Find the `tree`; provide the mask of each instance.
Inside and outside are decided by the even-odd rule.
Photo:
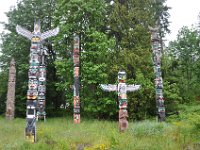
[[[99,83],[117,83],[117,72],[121,69],[126,70],[128,78],[127,83],[136,83],[142,85],[142,89],[128,96],[130,108],[130,117],[133,119],[142,119],[154,114],[155,110],[154,88],[153,83],[154,78],[150,40],[149,25],[154,26],[157,19],[161,25],[161,34],[167,33],[168,21],[168,7],[164,5],[165,1],[143,0],[116,0],[112,2],[111,0],[50,0],[41,1],[39,0],[22,0],[18,5],[7,13],[9,17],[9,23],[5,24],[5,28],[11,32],[7,34],[2,34],[3,38],[1,63],[4,65],[3,72],[7,70],[7,64],[10,60],[11,56],[15,58],[17,62],[17,89],[16,93],[17,97],[16,103],[18,103],[18,114],[24,114],[25,97],[27,89],[27,82],[28,60],[30,42],[22,37],[16,34],[15,27],[18,24],[25,27],[29,30],[33,30],[33,20],[40,18],[42,22],[42,28],[47,30],[55,26],[60,26],[60,31],[59,35],[53,38],[54,44],[50,40],[45,43],[49,49],[47,83],[47,102],[48,108],[56,108],[49,113],[54,115],[56,110],[60,113],[60,108],[61,103],[65,105],[66,101],[72,104],[72,99],[73,71],[72,55],[73,45],[73,36],[75,33],[79,35],[81,42],[81,81],[82,87],[81,92],[82,114],[97,118],[111,118],[116,119],[117,107],[117,97],[116,93],[105,93],[99,89]],[[70,105],[68,111],[72,113],[72,105]]]
[[[199,96],[198,92],[199,84],[199,70],[198,68],[200,60],[199,57],[199,49],[200,51],[199,44],[199,38],[196,29],[194,28],[189,29],[188,27],[182,27],[179,31],[179,32],[175,41],[169,43],[168,54],[172,60],[169,73],[171,73],[166,76],[170,76],[174,75],[179,80],[173,81],[173,82],[177,83],[179,87],[180,91],[180,97],[182,97],[184,102],[187,102],[195,99],[196,96]]]
[[[150,41],[150,35],[149,31],[148,26],[154,26],[158,22],[161,28],[161,33],[164,37],[164,33],[168,32],[168,27],[169,23],[168,21],[169,15],[168,11],[169,7],[165,6],[165,1],[142,0],[125,0],[127,1],[119,0],[115,0],[113,4],[110,7],[111,12],[108,18],[109,27],[109,35],[116,38],[116,44],[115,51],[116,49],[116,54],[114,58],[116,57],[115,62],[116,66],[119,66],[127,71],[130,82],[133,83],[141,84],[142,88],[136,93],[130,95],[128,99],[130,99],[129,103],[130,107],[129,106],[130,117],[134,119],[141,119],[147,117],[151,114],[155,115],[155,104],[153,80],[154,79],[153,66],[151,58],[152,57]]]

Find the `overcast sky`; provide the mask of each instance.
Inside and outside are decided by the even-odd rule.
[[[166,38],[168,41],[175,40],[179,29],[184,26],[189,26],[190,28],[192,24],[197,25],[198,21],[198,15],[200,11],[200,0],[167,0],[167,6],[172,7],[172,9],[168,12],[170,13],[170,17],[169,21],[171,22],[170,25],[169,29],[171,30],[171,34],[166,36]]]
[[[12,6],[16,6],[17,0],[0,0],[0,22],[5,22],[6,21],[7,23],[7,19],[5,14],[4,13],[9,11],[10,7]],[[4,31],[3,30],[3,28],[0,24],[0,32]]]
[[[171,16],[169,20],[170,20],[171,23],[169,29],[171,30],[171,34],[166,36],[167,41],[173,40],[175,39],[179,29],[184,26],[189,26],[190,28],[192,24],[197,24],[198,15],[200,11],[200,0],[167,0],[167,2],[166,4],[172,8],[169,12]],[[18,0],[1,0],[0,3],[0,21],[7,21],[7,19],[4,13],[5,12],[9,11],[10,7],[16,5],[17,1]],[[3,30],[1,25],[0,28],[0,32],[4,31]]]

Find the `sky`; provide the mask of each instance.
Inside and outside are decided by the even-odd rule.
[[[178,30],[184,26],[192,27],[192,24],[196,26],[198,22],[198,17],[200,10],[200,0],[167,0],[167,6],[172,7],[170,11],[169,10],[170,16],[170,17],[169,21],[171,22],[170,25],[169,29],[171,30],[171,34],[167,35],[166,38],[166,39],[168,42],[176,39],[176,36],[178,32]]]
[[[165,37],[166,43],[167,43],[172,40],[175,40],[179,29],[184,26],[189,26],[190,28],[192,24],[196,25],[198,21],[198,15],[200,11],[200,0],[167,0],[166,5],[170,7],[172,7],[173,8],[169,11],[170,15],[169,21],[171,22],[169,28],[171,30],[171,34],[169,34]],[[17,0],[0,0],[0,22],[7,22],[7,19],[5,14],[3,14],[9,10],[11,6],[16,6]],[[0,24],[0,32],[4,31],[3,30],[3,28]]]
[[[7,18],[5,14],[4,13],[9,11],[11,6],[16,6],[17,2],[17,0],[0,0],[0,22],[7,22]],[[0,26],[0,32],[4,31],[3,30],[3,26],[1,24]]]

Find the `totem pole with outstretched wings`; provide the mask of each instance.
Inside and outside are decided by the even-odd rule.
[[[128,127],[128,120],[127,122],[128,115],[127,106],[128,102],[127,97],[127,92],[133,92],[139,89],[140,87],[140,85],[128,85],[124,82],[126,82],[126,72],[124,71],[119,71],[118,74],[118,83],[117,85],[107,84],[100,84],[101,89],[108,92],[116,91],[118,93],[119,109],[119,127],[120,131],[123,131],[127,129]]]
[[[28,84],[27,98],[26,115],[26,123],[27,121],[25,132],[26,136],[30,141],[35,142],[36,142],[36,121],[38,118],[42,118],[46,120],[45,104],[46,98],[45,96],[46,92],[46,69],[45,58],[48,53],[47,52],[47,48],[42,45],[42,42],[46,39],[53,36],[57,35],[59,31],[59,28],[57,28],[41,33],[41,30],[40,21],[38,21],[34,23],[34,30],[35,31],[31,32],[26,29],[21,27],[22,26],[17,25],[16,29],[17,33],[25,37],[31,41],[30,54],[30,58],[29,65],[30,63],[28,75],[29,79]]]

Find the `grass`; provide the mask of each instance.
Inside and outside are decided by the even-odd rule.
[[[118,132],[118,127],[117,122],[106,121],[90,120],[82,120],[81,124],[73,124],[72,119],[60,118],[56,118],[48,119],[46,123],[39,121],[37,124],[37,143],[33,144],[26,141],[24,137],[25,119],[21,119],[17,118],[12,121],[5,120],[2,116],[0,119],[0,149],[5,150],[35,150],[39,149],[44,150],[88,150],[103,150],[107,149],[112,150],[174,150],[191,149],[191,150],[200,148],[198,141],[199,138],[197,133],[193,132],[193,128],[186,130],[185,129],[184,125],[179,122],[165,123],[159,123],[155,121],[130,122],[128,130],[123,133]]]

